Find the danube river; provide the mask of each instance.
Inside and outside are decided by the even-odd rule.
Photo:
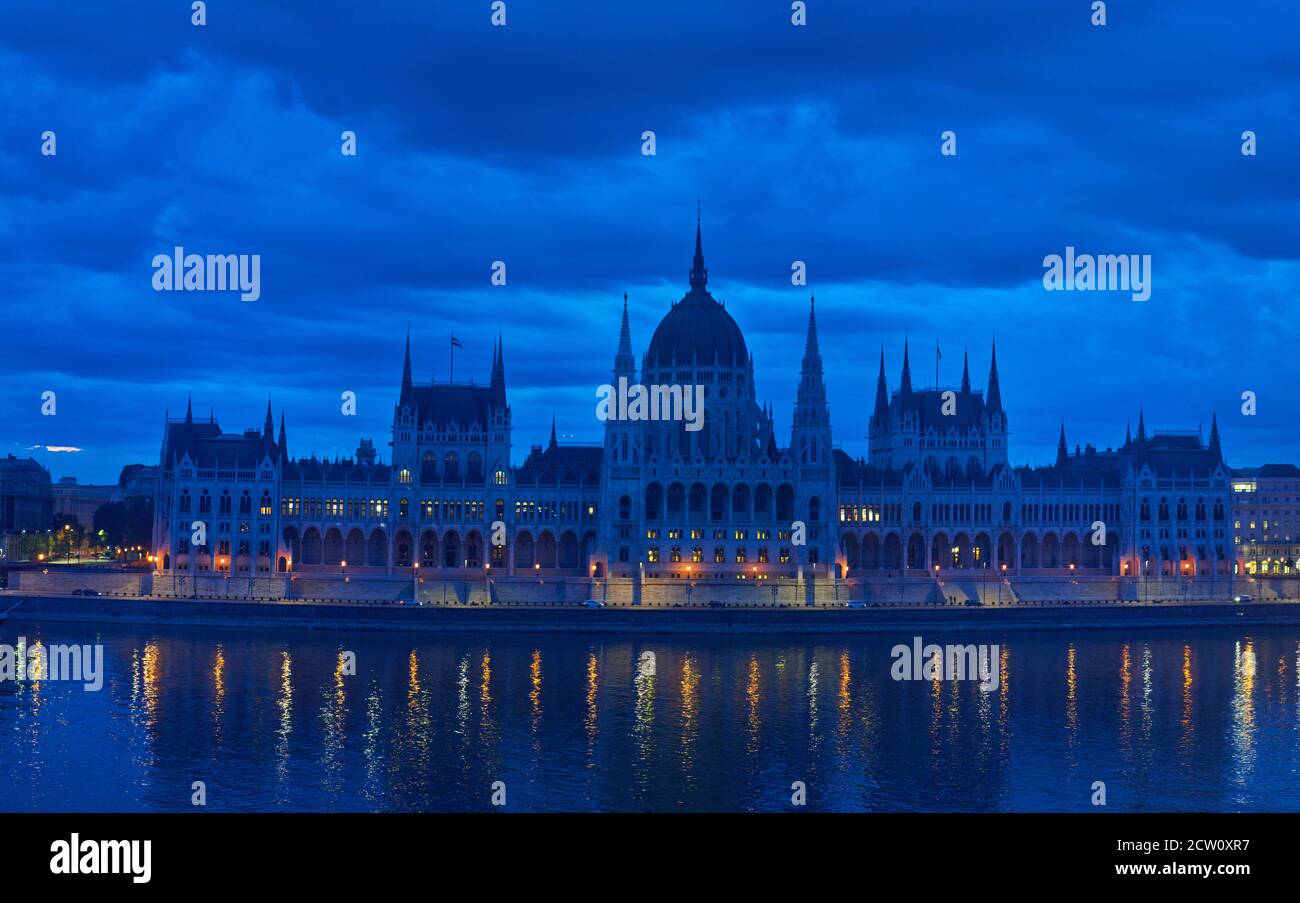
[[[892,680],[892,646],[912,642],[912,634],[807,638],[729,637],[433,636],[11,622],[0,626],[0,643],[103,644],[103,689],[34,676],[0,683],[0,810],[187,810],[201,780],[208,810],[490,810],[494,783],[504,784],[505,811],[790,811],[793,782],[804,782],[807,810],[1092,810],[1093,782],[1104,782],[1108,810],[1300,810],[1300,631],[1293,627],[924,636],[925,643],[997,643],[997,687],[986,693],[975,681]]]

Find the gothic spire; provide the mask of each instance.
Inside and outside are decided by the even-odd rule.
[[[961,385],[961,393],[969,393],[971,390],[969,371],[968,350],[964,348],[963,357],[963,369]]]
[[[1144,420],[1144,412],[1140,406],[1137,440],[1140,443],[1145,442],[1147,438]]]
[[[806,335],[805,362],[811,357],[815,357],[820,365],[820,353],[815,314],[815,294],[810,296],[810,311]]]
[[[904,356],[900,386],[900,394],[906,396],[912,394],[912,384],[909,357],[909,349],[908,340],[905,336]]]
[[[706,288],[708,275],[705,267],[702,249],[700,212],[697,204],[697,230],[693,263],[690,279],[690,284],[692,291],[703,292]]]
[[[1212,423],[1209,440],[1209,450],[1221,458],[1222,456],[1221,441],[1217,423],[1217,411],[1212,414]]]
[[[880,362],[876,392],[875,408],[873,418],[882,422],[888,413],[888,397],[883,346],[882,344],[880,355]]]
[[[551,430],[549,442],[549,448],[554,449],[558,446],[556,427],[556,418],[554,413],[553,413]]]
[[[405,353],[399,402],[399,406],[406,406],[412,403],[413,395],[411,369],[410,340],[410,331],[408,326],[405,345]]]
[[[1068,457],[1068,448],[1066,443],[1066,439],[1063,419],[1061,422],[1058,442],[1056,466],[1061,467],[1067,463]]]
[[[628,295],[626,290],[623,297],[623,304],[618,345],[614,365],[614,376],[627,376],[630,380],[635,377],[636,362],[633,354],[628,307]]]
[[[1126,422],[1126,432],[1124,446],[1126,448],[1130,447],[1132,443],[1131,428],[1131,422]]]
[[[987,408],[990,413],[1002,413],[1002,402],[1000,392],[1000,385],[996,359],[996,340],[992,344],[990,371],[989,370],[987,397],[986,402]]]
[[[287,464],[288,460],[287,439],[284,415],[282,411],[279,431],[278,446],[280,460],[281,464]]]
[[[187,404],[185,420],[186,424],[193,424],[192,405],[192,393],[187,396]]]
[[[505,405],[505,384],[503,339],[500,333],[494,348],[493,365],[490,381],[490,388],[496,396],[499,404]]]

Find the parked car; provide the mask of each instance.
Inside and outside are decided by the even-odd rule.
[[[407,606],[417,606],[421,604],[417,601],[411,599],[405,598],[400,598],[397,600],[397,604]]]
[[[855,609],[862,609],[867,607],[865,602],[861,601],[848,601],[844,604],[846,608]]]
[[[587,599],[581,603],[584,608],[601,608],[605,607],[605,603],[602,601],[591,599]]]
[[[965,601],[965,606],[980,606],[982,603],[978,598],[968,597]]]
[[[708,607],[713,608],[725,608],[726,604],[719,600],[714,599],[708,602]]]
[[[103,595],[102,592],[89,588],[81,588],[73,591],[71,595],[84,596],[91,596],[98,597]]]
[[[1252,602],[1252,596],[1245,594],[1238,594],[1233,596],[1232,601],[1238,604],[1243,604]]]

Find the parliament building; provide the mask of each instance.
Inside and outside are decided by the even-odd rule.
[[[1053,463],[1019,468],[1008,463],[1009,424],[994,347],[982,390],[973,387],[966,359],[959,386],[916,388],[905,342],[898,382],[891,387],[882,349],[873,402],[840,414],[850,430],[869,439],[869,458],[856,460],[834,446],[815,306],[810,304],[794,409],[787,428],[755,391],[755,362],[736,319],[710,292],[698,224],[688,292],[665,312],[638,363],[625,296],[613,359],[612,384],[703,386],[703,427],[690,430],[682,420],[606,419],[602,445],[560,444],[554,432],[516,464],[504,342],[497,338],[487,384],[415,383],[408,334],[386,463],[368,439],[350,457],[291,457],[283,414],[277,432],[269,402],[263,428],[225,434],[213,418],[196,422],[192,412],[164,424],[153,549],[161,573],[268,575],[285,573],[503,575],[759,580],[803,576],[856,579],[981,570],[1012,575],[1208,576],[1233,573],[1232,480],[1214,420],[1209,434],[1148,432],[1142,414],[1117,447],[1068,446],[1063,425]],[[202,545],[193,543],[195,521],[203,522]]]

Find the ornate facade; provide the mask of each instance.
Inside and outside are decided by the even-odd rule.
[[[1020,574],[1206,575],[1230,573],[1233,563],[1230,478],[1215,421],[1207,443],[1196,434],[1147,433],[1144,418],[1119,448],[1067,447],[1063,425],[1055,463],[1039,468],[1008,464],[1008,422],[993,348],[985,390],[972,389],[967,359],[958,387],[915,388],[906,343],[898,389],[889,391],[882,349],[873,409],[850,414],[869,437],[869,459],[854,459],[833,446],[815,307],[811,304],[788,442],[778,442],[775,414],[756,395],[754,361],[736,320],[709,291],[699,224],[688,292],[663,316],[637,366],[625,296],[611,382],[704,387],[704,418],[697,431],[681,420],[607,419],[600,446],[560,445],[554,435],[515,466],[503,342],[498,337],[486,386],[413,382],[409,338],[392,422],[389,463],[381,463],[370,439],[346,459],[290,458],[283,415],[276,436],[269,403],[263,428],[232,435],[187,416],[165,423],[153,549],[167,573],[413,573],[419,568],[458,575],[494,569],[512,574],[763,580],[806,573],[851,578],[985,569]],[[193,544],[195,520],[204,523],[205,545]]]

